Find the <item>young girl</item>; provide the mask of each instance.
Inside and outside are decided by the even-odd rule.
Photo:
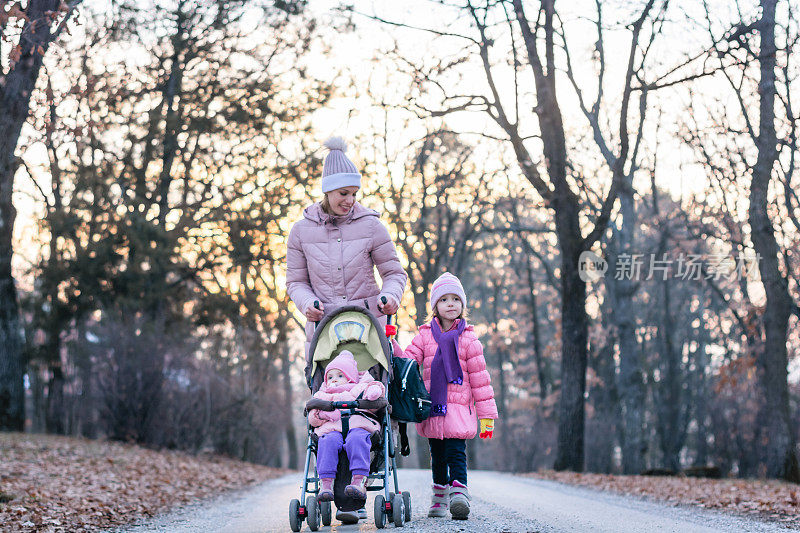
[[[349,430],[345,439],[342,434],[341,412],[337,409],[330,411],[311,409],[308,414],[309,422],[315,428],[315,433],[319,436],[317,458],[317,471],[321,481],[319,501],[330,501],[334,499],[333,484],[338,465],[339,451],[344,447],[349,460],[351,475],[351,483],[345,489],[345,494],[358,499],[366,499],[366,481],[369,471],[371,435],[380,429],[380,425],[369,417],[356,414],[349,418]],[[348,401],[355,400],[359,394],[363,393],[363,399],[376,400],[384,394],[384,385],[379,381],[374,380],[369,372],[358,373],[356,362],[351,352],[344,350],[327,365],[324,382],[314,397],[329,401]]]
[[[477,417],[480,421],[482,439],[492,438],[494,421],[498,416],[489,374],[486,369],[482,346],[473,329],[465,320],[466,297],[460,280],[451,274],[445,273],[432,284],[430,295],[432,318],[429,324],[423,324],[403,355],[414,359],[420,365],[424,382],[431,395],[432,405],[430,419],[416,425],[420,435],[429,439],[433,480],[433,496],[429,516],[444,517],[449,509],[453,519],[467,519],[469,512],[469,493],[467,488],[466,439],[473,439],[477,431]]]

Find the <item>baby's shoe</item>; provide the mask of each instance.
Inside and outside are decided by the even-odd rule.
[[[448,501],[449,485],[441,485],[434,483],[432,486],[432,503],[428,515],[430,517],[446,517],[448,506]]]
[[[351,480],[351,484],[347,485],[345,489],[345,494],[351,497],[358,499],[366,499],[367,495],[366,490],[366,484],[367,476],[354,474]]]
[[[451,485],[449,491],[449,507],[452,518],[455,519],[466,520],[470,511],[470,507],[469,503],[470,499],[468,488],[458,481],[454,480]]]
[[[334,495],[333,488],[334,478],[321,478],[321,486],[318,501],[323,502],[330,501],[334,501]]]

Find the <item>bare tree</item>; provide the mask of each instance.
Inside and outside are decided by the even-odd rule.
[[[415,79],[424,80],[442,92],[441,105],[433,107],[420,100],[416,102],[420,112],[438,116],[464,111],[484,112],[500,129],[499,139],[514,152],[521,174],[530,182],[552,214],[561,257],[560,278],[562,301],[562,348],[558,451],[555,468],[583,470],[584,404],[587,359],[588,321],[586,310],[586,283],[580,279],[578,261],[581,253],[591,248],[603,234],[619,191],[625,187],[624,178],[635,157],[635,148],[630,146],[628,131],[632,94],[641,88],[635,80],[643,79],[644,58],[637,54],[643,25],[651,19],[655,1],[648,2],[629,25],[631,40],[622,85],[622,97],[617,116],[619,123],[619,145],[616,152],[600,137],[599,144],[612,169],[610,188],[600,196],[596,210],[588,209],[581,197],[580,186],[585,177],[575,170],[575,161],[570,157],[564,123],[556,90],[559,66],[556,52],[558,37],[565,37],[559,29],[560,18],[553,1],[543,1],[537,6],[535,18],[530,16],[521,0],[497,2],[468,2],[462,7],[454,8],[459,21],[455,29],[422,28],[442,38],[455,39],[465,45],[465,51],[455,59],[441,60],[430,68],[414,67]],[[487,90],[453,95],[451,89],[443,85],[443,75],[476,58],[484,75]],[[511,91],[501,91],[499,83],[509,63],[513,74]],[[594,107],[587,111],[596,125],[602,90]],[[583,215],[593,220],[589,225],[581,222]],[[391,22],[398,26],[413,27],[417,25]],[[464,33],[465,20],[473,31]],[[538,124],[538,130],[530,132],[530,124]],[[493,56],[504,58],[500,63],[493,62]],[[533,79],[532,91],[526,79]],[[528,115],[526,109],[533,109],[534,115]]]
[[[472,156],[473,148],[450,131],[442,129],[432,131],[402,154],[383,153],[381,165],[405,157],[405,176],[398,180],[392,180],[375,192],[376,196],[384,201],[392,230],[398,236],[397,243],[408,261],[409,282],[414,298],[417,324],[422,323],[427,315],[429,287],[441,273],[448,271],[458,276],[465,272],[471,261],[492,204],[492,198],[488,188],[489,178]]]
[[[778,157],[778,141],[775,128],[775,117],[777,45],[775,40],[777,0],[762,0],[760,4],[762,9],[761,18],[755,27],[761,41],[758,58],[760,77],[758,85],[759,105],[759,132],[754,139],[758,155],[752,170],[748,219],[751,228],[753,245],[760,257],[759,269],[767,300],[763,318],[765,334],[764,352],[758,356],[762,390],[765,396],[766,456],[767,475],[795,482],[800,481],[800,468],[797,455],[795,429],[790,412],[788,385],[787,329],[790,316],[797,306],[788,290],[788,282],[779,265],[780,248],[775,236],[775,229],[768,212],[768,189]],[[797,118],[792,117],[793,139]]]
[[[799,39],[791,2],[784,3],[790,14],[783,25],[776,17],[779,1],[764,0],[759,3],[761,13],[750,15],[735,12],[733,21],[719,22],[712,17],[712,11],[706,6],[706,30],[715,47],[717,60],[724,69],[721,73],[739,104],[739,115],[724,114],[717,117],[720,121],[714,131],[719,141],[715,143],[691,127],[686,135],[715,181],[720,183],[720,189],[731,186],[749,201],[747,221],[740,220],[732,202],[723,202],[719,219],[732,244],[742,250],[748,247],[748,238],[757,255],[760,278],[767,301],[763,308],[750,302],[745,285],[741,290],[747,308],[733,313],[757,362],[762,415],[757,418],[765,445],[761,449],[767,476],[796,481],[800,479],[796,446],[795,427],[790,410],[787,367],[788,361],[787,345],[789,321],[793,313],[800,317],[800,309],[789,288],[798,284],[786,234],[770,211],[779,212],[797,229],[797,202],[794,181],[798,116],[792,105],[793,76],[791,68],[792,49]],[[721,143],[728,147],[723,156],[718,155]],[[776,196],[771,197],[770,183],[775,183]],[[750,175],[749,184],[742,179],[741,175]],[[749,227],[749,236],[744,228],[746,222]]]
[[[133,339],[116,351],[92,350],[86,365],[78,364],[78,350],[67,350],[69,367],[87,368],[85,375],[70,374],[71,385],[102,386],[96,393],[108,409],[132,419],[110,428],[112,436],[156,443],[158,418],[168,406],[178,416],[192,420],[200,408],[193,400],[185,409],[160,401],[167,397],[193,399],[180,380],[206,382],[205,395],[242,412],[229,434],[251,440],[249,446],[231,444],[231,450],[253,457],[264,456],[252,417],[263,415],[268,378],[275,380],[280,358],[287,375],[290,361],[286,334],[291,319],[281,295],[272,291],[280,274],[269,268],[281,262],[273,256],[292,197],[285,191],[296,189],[317,161],[303,142],[310,127],[308,115],[327,100],[331,87],[304,72],[303,55],[317,35],[311,15],[297,13],[298,3],[208,1],[203,3],[155,2],[147,13],[138,2],[122,2],[98,13],[92,27],[103,38],[91,39],[56,63],[74,85],[59,90],[54,118],[37,123],[48,143],[49,165],[28,164],[33,179],[49,175],[54,190],[38,187],[49,218],[42,228],[43,252],[39,271],[38,301],[57,299],[49,310],[65,309],[69,318],[49,335],[32,335],[30,344],[45,365],[61,356],[49,343],[86,326],[102,342],[123,327],[103,324],[103,316],[148,326],[123,331]],[[212,345],[232,329],[248,341],[231,342],[230,352],[251,351],[239,360],[220,362],[210,349],[204,356],[214,361],[199,363],[171,355],[191,352],[197,338],[206,332]],[[184,339],[141,353],[136,331],[193,331]],[[104,51],[123,42],[142,48],[142,62],[106,65]],[[130,373],[132,368],[139,381],[114,389],[115,371]],[[55,323],[47,306],[40,306],[33,330]],[[208,402],[203,427],[226,415]],[[250,22],[257,23],[263,38],[254,48]],[[237,380],[251,384],[251,393],[235,395]],[[102,383],[91,375],[102,364],[106,375]],[[299,98],[287,88],[305,88]]]
[[[12,46],[7,67],[0,71],[0,140],[0,429],[21,430],[24,422],[23,377],[25,364],[22,353],[17,293],[11,269],[13,250],[12,239],[16,213],[13,203],[14,177],[19,166],[15,154],[22,127],[28,118],[29,106],[47,48],[56,40],[80,0],[74,0],[69,4],[56,0],[30,0],[25,8],[15,4],[6,12],[4,1],[0,7],[0,45],[10,42]]]
[[[384,148],[374,155],[375,163],[388,166],[389,161],[404,161],[404,176],[398,180],[391,179],[374,193],[388,208],[386,212],[392,233],[396,235],[399,248],[408,261],[406,268],[415,306],[415,321],[418,325],[424,322],[427,316],[429,288],[437,277],[447,270],[458,277],[467,271],[479,242],[491,204],[487,180],[472,157],[472,147],[447,129],[432,130],[421,140],[413,143],[400,154],[391,153],[385,136],[379,134],[374,145]],[[419,454],[420,467],[428,467],[429,455]],[[417,448],[426,450],[427,442],[420,436]],[[388,112],[383,116],[388,128],[390,118]]]

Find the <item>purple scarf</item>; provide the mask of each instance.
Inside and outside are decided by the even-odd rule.
[[[438,321],[435,317],[430,323],[432,335],[437,344],[437,348],[431,366],[431,381],[430,390],[432,406],[430,416],[444,416],[447,412],[447,389],[449,383],[463,384],[463,376],[458,355],[458,341],[459,337],[466,327],[466,321],[460,318],[457,327],[446,332],[442,332]]]

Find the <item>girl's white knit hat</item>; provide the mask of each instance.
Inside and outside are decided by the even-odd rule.
[[[346,156],[347,145],[343,138],[337,137],[331,137],[324,144],[330,151],[324,161],[322,176],[322,191],[325,193],[344,187],[354,186],[360,188],[361,184],[361,176],[355,166]]]
[[[463,287],[459,279],[455,276],[447,272],[445,272],[433,282],[430,292],[430,299],[429,301],[432,311],[435,311],[436,304],[443,295],[450,294],[455,294],[461,299],[463,308],[466,309],[467,301]]]

